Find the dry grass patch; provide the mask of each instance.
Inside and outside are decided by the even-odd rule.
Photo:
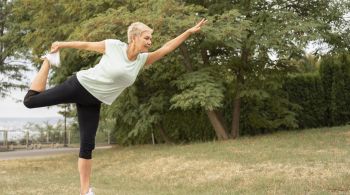
[[[315,163],[310,163],[302,165],[276,163],[272,162],[243,165],[238,163],[214,160],[189,160],[185,158],[180,158],[176,156],[170,156],[151,159],[148,159],[142,162],[132,163],[127,167],[122,168],[117,171],[122,177],[126,177],[141,178],[145,181],[152,182],[159,182],[170,183],[175,186],[184,185],[189,185],[194,187],[198,187],[202,185],[218,183],[227,183],[231,181],[235,181],[238,178],[243,179],[244,182],[239,184],[239,187],[243,187],[251,185],[256,177],[275,178],[284,178],[288,181],[301,180],[318,182],[323,181],[337,177],[339,173],[346,174],[350,174],[349,165],[345,163],[335,163],[331,164]]]

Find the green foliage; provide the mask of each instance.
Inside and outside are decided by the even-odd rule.
[[[193,109],[184,111],[180,109],[173,109],[165,113],[163,120],[163,124],[169,138],[177,143],[188,142],[206,141],[210,141],[215,139],[215,133],[208,119],[206,114],[203,110],[199,109]]]
[[[286,78],[284,85],[284,91],[286,91],[288,95],[289,101],[290,101],[300,106],[300,108],[297,112],[297,117],[299,128],[308,128],[325,126],[326,119],[325,112],[326,114],[327,105],[325,102],[325,94],[321,79],[318,74],[301,74]]]
[[[227,47],[236,48],[240,47],[242,40],[246,35],[247,31],[250,27],[251,23],[249,20],[244,19],[244,16],[239,13],[237,9],[233,9],[218,15],[219,14],[212,16],[208,17],[209,21],[212,21],[213,25],[208,26],[202,31],[206,33],[206,39],[211,41],[215,41],[217,45],[217,42],[222,43]]]
[[[243,89],[241,93],[241,103],[240,126],[241,128],[240,135],[254,135],[274,132],[283,129],[293,129],[298,127],[297,113],[301,107],[294,103],[289,101],[287,94],[283,91],[281,91],[281,86],[283,81],[270,74],[270,77],[264,79],[257,85],[249,85],[249,90]],[[234,101],[234,97],[232,94],[231,98],[226,98],[222,109],[224,114],[225,120],[228,123],[232,121],[232,110]]]
[[[319,72],[320,65],[321,61],[321,57],[320,56],[312,55],[314,54],[304,53],[306,54],[299,59],[297,60],[291,60],[291,63],[296,66],[297,71],[301,73],[315,73]]]
[[[270,98],[263,101],[258,101],[254,99],[246,99],[242,104],[242,117],[241,115],[242,123],[242,128],[241,135],[254,135],[268,133],[283,129],[293,129],[298,127],[298,122],[296,118],[295,109],[296,108],[292,109],[287,99],[278,98],[274,99]]]
[[[340,55],[333,55],[327,56],[322,60],[319,74],[301,74],[292,76],[285,80],[284,85],[284,91],[286,91],[288,95],[289,101],[299,105],[301,108],[297,113],[297,119],[300,128],[305,128],[341,125],[347,124],[350,120],[349,103],[350,105],[350,88],[348,84],[350,81],[350,58],[348,54],[342,54]]]
[[[349,122],[350,118],[349,106],[350,102],[350,88],[348,84],[350,81],[350,56],[347,54],[341,54],[328,57],[328,59],[324,60],[321,64],[321,77],[323,81],[324,88],[326,95],[325,100],[327,103],[327,111],[326,115],[328,120],[327,121],[327,125],[341,125]]]
[[[222,107],[222,102],[224,98],[224,92],[225,88],[223,87],[222,82],[218,81],[220,79],[213,77],[207,70],[201,70],[203,71],[198,71],[190,73],[184,74],[177,80],[173,82],[182,92],[173,96],[170,101],[172,104],[171,108],[180,108],[184,110],[203,108],[207,110],[212,110],[217,109]]]
[[[18,42],[18,38],[11,33],[9,33],[9,29],[13,25],[10,20],[11,13],[13,8],[13,2],[6,0],[0,0],[0,82],[0,98],[5,96],[10,95],[12,89],[23,89],[27,87],[23,82],[24,76],[23,74],[29,69],[22,64],[26,63],[25,59],[19,54],[20,52],[15,49],[16,44],[13,43]]]

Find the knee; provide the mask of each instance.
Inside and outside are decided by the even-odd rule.
[[[30,108],[34,108],[37,107],[33,104],[33,100],[32,102],[30,97],[25,97],[23,101],[23,105],[24,103],[25,107]]]
[[[95,144],[93,143],[81,143],[81,145],[79,155],[80,158],[88,159],[92,159],[92,152],[95,148]]]
[[[30,108],[34,108],[34,107],[31,101],[30,102],[30,98],[26,97],[25,96],[23,103],[25,107]]]
[[[27,108],[34,108],[36,107],[33,102],[32,100],[31,102],[31,97],[34,95],[38,94],[40,92],[32,91],[34,90],[29,90],[24,98],[23,103]]]

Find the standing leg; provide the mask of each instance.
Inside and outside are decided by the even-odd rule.
[[[84,105],[77,103],[78,118],[80,133],[80,150],[78,164],[78,169],[80,174],[81,194],[84,194],[88,192],[90,185],[90,179],[92,163],[92,151],[95,147],[95,139],[96,133],[98,126],[100,110],[100,104]]]
[[[92,165],[92,160],[90,159],[79,158],[78,161],[78,168],[80,176],[80,191],[82,195],[84,195],[88,192],[90,185],[90,180]]]
[[[44,91],[46,87],[47,80],[50,67],[49,61],[46,59],[45,59],[39,71],[34,79],[31,84],[30,89],[31,90],[35,91],[40,92]]]

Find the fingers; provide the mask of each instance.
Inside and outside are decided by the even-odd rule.
[[[206,24],[208,20],[204,18],[204,20],[202,24],[202,25]]]
[[[53,43],[52,42],[51,49],[50,53],[54,53],[58,51],[59,50],[59,46],[57,41]]]
[[[203,22],[205,19],[203,18],[202,20],[198,22],[196,26],[200,26]]]
[[[193,27],[188,30],[192,33],[196,33],[200,31],[202,26],[208,21],[207,19],[203,18],[204,19],[200,19],[202,20],[200,21]]]
[[[59,49],[56,48],[51,48],[50,53],[54,53]]]
[[[50,53],[55,53],[60,49],[56,48],[52,48],[50,51]]]
[[[200,27],[205,24],[208,20],[204,18],[196,25],[196,26]]]

